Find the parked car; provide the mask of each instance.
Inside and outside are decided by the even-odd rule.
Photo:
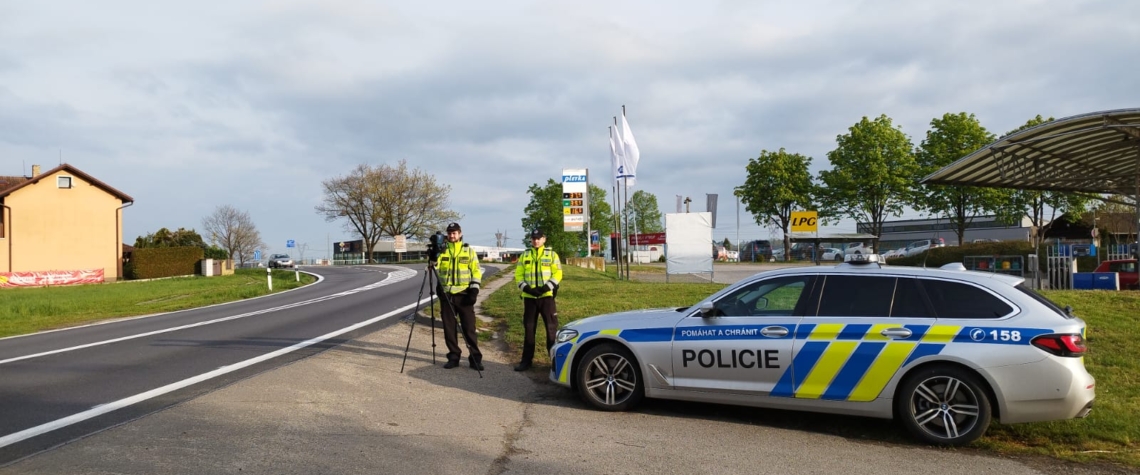
[[[770,242],[766,240],[756,240],[744,244],[740,250],[739,257],[741,262],[767,262],[772,260],[773,249]]]
[[[1118,273],[1119,284],[1121,289],[1140,290],[1140,274],[1138,274],[1137,259],[1123,259],[1117,260],[1102,261],[1094,272],[1114,272]]]
[[[906,250],[906,256],[911,256],[923,253],[932,248],[945,247],[945,240],[942,238],[936,238],[932,239],[927,239],[915,241],[907,245]]]
[[[555,383],[575,389],[588,405],[603,411],[629,410],[646,397],[897,419],[915,438],[934,445],[964,445],[981,437],[993,418],[1004,424],[1087,417],[1093,406],[1095,381],[1084,366],[1086,322],[1026,286],[1022,277],[965,270],[960,262],[937,268],[879,266],[876,256],[847,256],[848,262],[834,266],[793,267],[763,272],[720,290],[691,307],[633,311],[596,316],[571,322],[558,329],[549,378]]]
[[[844,250],[839,249],[835,248],[824,248],[821,255],[820,260],[823,261],[838,261],[842,262],[844,259]]]
[[[290,268],[294,267],[294,262],[288,254],[274,254],[269,257],[268,264],[269,268]]]
[[[882,254],[883,259],[891,259],[901,257],[906,257],[906,248],[897,248],[899,249],[889,250]]]
[[[873,250],[862,242],[858,242],[856,243],[851,243],[845,246],[844,251],[845,255],[856,254],[854,255],[868,254],[872,254]]]
[[[791,248],[790,260],[814,260],[818,257],[815,251],[814,244],[801,242],[799,243],[795,243]]]

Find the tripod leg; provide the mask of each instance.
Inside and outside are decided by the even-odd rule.
[[[433,297],[430,304],[430,311],[432,334],[432,347],[433,365],[436,364],[436,344],[435,335],[436,331],[435,322],[435,296],[435,286],[431,282],[433,272],[429,263],[429,267],[427,275],[429,282],[429,286],[432,290],[432,295]]]
[[[416,300],[417,305],[412,310],[409,316],[412,322],[410,328],[406,346],[400,371],[402,374],[405,367],[409,349],[415,325],[415,315],[418,310],[418,305],[422,297],[426,283],[428,285],[428,274],[425,274],[419,293]],[[433,365],[434,363],[434,319],[433,321]]]

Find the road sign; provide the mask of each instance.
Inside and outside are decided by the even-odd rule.
[[[400,234],[395,236],[394,245],[394,252],[399,253],[403,253],[407,252],[406,235]]]
[[[256,260],[260,260],[261,258],[261,251],[259,250],[255,250],[253,255],[253,259]]]
[[[293,240],[287,240],[287,248],[292,248],[296,247],[295,245],[295,241]]]
[[[791,225],[790,227],[792,232],[818,232],[818,213],[815,211],[793,211],[791,214]]]

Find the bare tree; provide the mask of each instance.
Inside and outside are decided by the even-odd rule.
[[[361,237],[365,245],[367,257],[370,261],[376,245],[383,236],[404,236],[425,238],[434,231],[442,229],[445,223],[459,219],[461,215],[448,209],[450,186],[437,184],[434,177],[418,169],[409,170],[405,161],[401,160],[396,167],[385,164],[375,167],[365,164],[360,165],[347,175],[323,181],[324,195],[321,204],[315,207],[318,214],[322,214],[330,222],[345,218],[344,229]]]
[[[252,258],[254,251],[260,248],[268,247],[262,240],[260,234],[248,213],[244,211],[240,211],[228,205],[223,205],[216,208],[211,215],[203,219],[202,224],[212,244],[227,250],[230,256],[238,261],[239,265],[243,265],[247,260]]]

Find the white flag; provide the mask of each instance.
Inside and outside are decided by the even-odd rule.
[[[628,185],[632,187],[635,183],[636,171],[638,165],[640,154],[638,147],[625,116],[623,113],[622,120],[622,141],[624,144],[624,161],[625,163],[623,175],[628,177]]]
[[[611,161],[611,179],[616,180],[620,177],[619,169],[620,171],[624,165],[624,145],[621,140],[620,134],[616,129],[616,125],[610,127],[611,132],[610,137]]]

